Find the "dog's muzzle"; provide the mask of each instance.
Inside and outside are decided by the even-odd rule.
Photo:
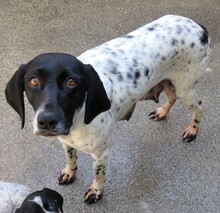
[[[69,131],[65,126],[60,120],[59,115],[53,112],[40,112],[40,113],[36,115],[34,122],[34,132],[36,135],[49,136],[54,136],[65,135],[69,134]]]

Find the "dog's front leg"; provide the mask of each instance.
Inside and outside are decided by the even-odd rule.
[[[66,157],[67,162],[66,167],[62,170],[60,175],[58,179],[59,180],[59,184],[68,184],[73,182],[75,178],[77,167],[77,157],[76,150],[73,148],[65,144],[63,144],[64,149]]]
[[[110,148],[106,148],[104,152],[100,155],[100,153],[96,154],[92,154],[93,160],[93,167],[94,179],[92,184],[88,190],[85,194],[85,198],[84,199],[85,203],[90,204],[94,203],[100,199],[102,195],[104,187],[104,182],[106,178],[106,173],[108,161],[109,154]]]

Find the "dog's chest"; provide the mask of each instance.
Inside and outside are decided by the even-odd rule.
[[[106,149],[109,144],[108,137],[111,131],[109,131],[109,126],[108,119],[104,119],[103,117],[109,117],[104,115],[106,114],[104,113],[101,115],[96,117],[92,123],[88,125],[83,124],[75,126],[73,125],[70,132],[67,136],[59,136],[58,139],[63,143],[78,150],[80,150],[86,153],[97,153],[101,152]],[[104,122],[100,122],[101,119]]]

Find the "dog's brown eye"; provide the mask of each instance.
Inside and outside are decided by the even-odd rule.
[[[68,80],[66,84],[68,87],[72,88],[76,86],[77,85],[76,81],[72,78],[68,79]]]
[[[33,78],[29,81],[29,85],[32,87],[36,87],[35,88],[39,86],[40,84],[39,80],[37,78]]]

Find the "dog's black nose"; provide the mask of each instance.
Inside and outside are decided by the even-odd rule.
[[[43,130],[54,130],[56,127],[58,123],[58,121],[54,113],[40,113],[38,116],[37,120],[38,124],[38,127]]]

